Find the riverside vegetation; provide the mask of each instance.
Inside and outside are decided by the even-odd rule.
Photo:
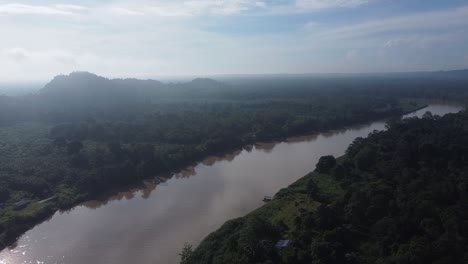
[[[390,263],[466,263],[468,259],[468,174],[468,112],[461,112],[440,117],[427,113],[422,117],[389,121],[387,131],[371,133],[367,139],[357,138],[347,150],[345,155],[336,160],[331,156],[322,157],[313,172],[277,193],[272,201],[244,217],[228,221],[218,230],[210,235],[194,250],[188,245],[182,254],[182,264],[202,263]],[[281,239],[291,239],[291,246],[278,250],[274,244]]]
[[[0,96],[0,247],[10,246],[21,233],[51,215],[58,209],[65,209],[117,187],[122,187],[162,173],[172,172],[212,154],[235,149],[255,142],[279,139],[289,136],[326,130],[393,116],[398,116],[424,106],[422,98],[449,99],[462,99],[465,94],[466,80],[446,78],[386,77],[308,78],[253,81],[247,84],[226,84],[208,79],[196,79],[188,83],[166,84],[150,80],[125,79],[111,80],[88,73],[73,73],[67,76],[58,76],[43,88],[39,93],[20,97]],[[15,211],[13,204],[21,200],[28,200],[32,203],[23,210]],[[36,202],[50,197],[55,198],[42,203]]]

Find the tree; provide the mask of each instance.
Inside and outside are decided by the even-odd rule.
[[[179,255],[181,258],[181,264],[188,264],[192,263],[191,259],[193,255],[193,248],[191,244],[187,243],[185,243],[181,253]]]
[[[332,174],[335,178],[335,179],[339,180],[346,176],[346,169],[341,165],[336,165],[332,170]]]
[[[322,156],[319,160],[316,166],[316,171],[322,173],[328,173],[336,164],[336,160],[333,155],[330,155],[326,156]]]
[[[0,186],[0,203],[2,203],[6,201],[6,199],[7,201],[10,195],[9,190],[1,185]]]
[[[376,152],[374,148],[371,146],[365,146],[357,153],[354,159],[356,165],[358,169],[363,170],[367,170],[368,168],[374,164]]]
[[[83,147],[83,146],[82,142],[76,140],[71,142],[67,145],[67,150],[69,154],[74,154],[79,152]]]
[[[109,151],[112,155],[115,160],[120,160],[122,157],[124,152],[120,143],[118,142],[110,142],[112,143],[108,143],[107,147]]]
[[[423,115],[422,118],[425,119],[433,119],[433,116],[431,112],[430,111],[426,111]]]
[[[317,185],[313,180],[314,179],[310,179],[307,184],[307,194],[310,198],[314,199],[318,199],[319,189]]]
[[[55,138],[53,142],[54,146],[55,146],[59,148],[65,147],[67,144],[66,139],[63,137],[57,137],[59,138]]]

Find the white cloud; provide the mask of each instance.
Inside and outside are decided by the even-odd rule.
[[[264,8],[268,5],[263,1],[241,0],[190,0],[188,1],[162,1],[155,3],[140,6],[141,11],[145,13],[145,14],[163,16],[190,16],[213,15],[233,15],[238,14],[258,8]]]
[[[24,80],[42,80],[45,78],[50,78],[59,73],[66,73],[75,70],[77,66],[77,55],[66,51],[57,49],[41,50],[32,50],[19,47],[0,50],[0,65],[2,69],[2,72],[0,76],[2,81],[19,79]]]
[[[370,2],[370,0],[296,0],[295,5],[296,7],[300,9],[313,10],[325,9],[334,8],[343,8],[356,7]]]
[[[117,6],[115,7],[109,7],[103,10],[103,13],[107,13],[112,15],[123,16],[141,16],[145,14],[144,12],[130,9],[122,7],[117,7]]]
[[[84,7],[75,5],[32,5],[17,3],[11,3],[9,4],[0,4],[0,15],[71,15],[76,12],[85,10],[88,8]]]
[[[69,10],[82,11],[90,9],[87,7],[77,5],[63,4],[59,4],[54,6],[57,8],[63,10]]]
[[[383,48],[388,49],[392,49],[409,48],[407,47],[416,48],[426,48],[432,43],[438,40],[438,39],[447,38],[452,38],[453,36],[454,35],[450,35],[438,33],[440,34],[438,38],[436,38],[433,36],[429,36],[413,35],[402,37],[397,37],[391,38],[385,41],[384,45],[383,43]]]
[[[468,27],[468,7],[458,8],[458,9],[421,13],[411,15],[374,20],[352,25],[336,28],[322,32],[319,37],[328,38],[340,38],[338,39],[364,37],[374,34],[394,32],[398,32],[402,33],[406,32],[423,31],[439,31],[445,29],[464,28]]]
[[[309,22],[301,26],[295,20],[290,24],[282,17],[270,27],[282,27],[277,23],[286,23],[285,28],[266,33],[262,29],[248,28],[250,21],[264,25],[274,20],[270,17],[276,14],[293,16],[299,13],[312,12],[333,8],[352,8],[364,5],[367,1],[291,1],[285,6],[284,1],[226,0],[184,0],[86,1],[87,6],[71,5],[48,5],[42,0],[34,12],[23,5],[12,13],[11,5],[7,14],[5,2],[0,0],[0,30],[2,40],[0,44],[0,79],[50,78],[57,74],[78,70],[85,70],[111,77],[149,77],[157,75],[216,74],[232,73],[317,72],[338,72],[386,70],[391,64],[396,70],[414,69],[429,64],[446,69],[452,65],[463,65],[468,49],[468,7],[371,20],[362,17],[359,23],[329,18],[321,21],[322,16],[310,16]],[[443,53],[454,50],[450,59],[443,59]],[[224,32],[223,24],[215,30],[207,30],[225,22],[228,29]],[[28,12],[44,16],[17,16]],[[431,57],[433,61],[423,60],[424,56]],[[249,15],[253,15],[244,21],[237,23]],[[234,24],[235,34],[230,33]]]
[[[272,5],[268,5],[263,11],[268,14],[273,15],[285,15],[311,13],[315,13],[327,10],[334,9],[343,9],[356,8],[360,6],[374,2],[376,0],[294,0],[296,1],[291,1],[292,3]]]
[[[86,6],[64,4],[44,5],[35,5],[20,3],[14,3],[0,4],[0,14],[7,15],[66,15],[81,14],[87,11],[91,11],[116,15],[130,15],[128,16],[143,15],[169,17],[216,15],[235,15],[247,13],[266,14],[272,15],[279,14],[288,14],[314,12],[324,9],[339,8],[347,8],[356,7],[367,3],[373,0],[296,0],[286,4],[280,4],[270,3],[263,0],[182,0],[178,1],[166,0],[154,1],[138,0],[127,3],[116,1]]]
[[[48,65],[50,62],[54,63],[58,63],[63,66],[76,65],[75,56],[69,52],[61,50],[51,50],[35,51],[26,49],[19,47],[9,49],[4,49],[0,51],[0,57],[5,61],[12,61],[16,63],[24,63],[32,61],[39,61],[43,62]]]
[[[345,57],[347,59],[345,60],[350,60],[350,61],[358,59],[359,55],[359,51],[355,49],[351,49],[353,50],[348,50]]]
[[[315,30],[321,26],[321,24],[317,22],[313,21],[310,21],[308,22],[302,27],[306,30]]]
[[[17,63],[20,63],[27,59],[29,56],[28,52],[24,49],[20,48],[12,48],[10,49],[6,49],[1,51],[0,54],[7,59],[9,59]]]
[[[400,38],[395,38],[387,40],[383,46],[385,48],[390,48],[397,47],[401,45],[402,45],[402,43],[406,42],[406,39]]]

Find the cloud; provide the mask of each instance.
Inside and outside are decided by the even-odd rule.
[[[323,0],[310,1],[202,0],[188,0],[82,1],[80,5],[47,4],[52,0],[37,0],[34,12],[22,5],[19,11],[5,13],[7,4],[0,0],[0,31],[4,37],[0,43],[0,79],[49,78],[57,74],[78,70],[85,70],[112,77],[149,77],[160,75],[247,73],[354,72],[358,71],[424,69],[424,64],[445,69],[459,65],[467,66],[465,57],[468,51],[468,7],[398,15],[387,13],[388,17],[377,19],[366,12],[350,21],[345,14],[337,18],[326,12],[319,14],[322,10],[358,8],[378,0],[363,1]],[[17,15],[26,13],[43,15],[39,16]],[[213,31],[213,25],[221,25]],[[315,13],[306,17],[304,13]]]
[[[11,3],[9,4],[0,4],[0,15],[71,15],[79,11],[83,11],[88,8],[80,6],[74,5],[32,5],[17,3]]]
[[[316,10],[334,8],[346,8],[355,7],[366,4],[370,2],[370,0],[296,0],[295,5],[297,8],[305,10]]]
[[[54,6],[57,8],[63,10],[69,10],[82,11],[87,10],[90,8],[83,6],[76,5],[64,4],[59,4]]]
[[[351,49],[353,50],[348,50],[345,57],[347,59],[345,60],[350,60],[350,61],[358,59],[359,55],[359,51],[355,49]]]
[[[58,74],[62,73],[66,73],[77,70],[84,65],[79,61],[84,61],[88,55],[86,54],[79,54],[61,49],[29,49],[21,47],[14,47],[16,48],[4,49],[0,49],[0,65],[2,69],[1,78],[3,81],[14,80],[40,80],[49,79]],[[93,64],[100,65],[98,60],[93,60],[85,63],[90,63],[86,67]]]
[[[10,48],[12,49],[8,49],[2,50],[2,52],[0,54],[4,57],[13,61],[17,63],[20,63],[27,59],[29,56],[27,51],[21,48]]]
[[[440,39],[444,38],[449,39],[453,37],[453,35],[441,34],[439,38],[437,38],[429,36],[411,35],[406,37],[399,37],[391,38],[385,41],[384,45],[383,43],[383,48],[388,49],[392,49],[409,48],[407,47],[416,48],[424,48],[429,47],[431,43],[435,42],[439,39]]]
[[[295,0],[290,3],[274,4],[268,5],[262,10],[265,14],[274,15],[289,15],[300,14],[315,13],[332,9],[343,9],[356,8],[360,6],[374,2],[376,0]]]
[[[176,1],[168,0],[152,1],[139,0],[126,3],[119,1],[107,1],[103,3],[86,6],[66,4],[42,5],[34,5],[19,3],[0,4],[0,15],[70,15],[81,14],[87,11],[105,13],[114,15],[129,16],[139,16],[143,15],[167,17],[180,17],[232,15],[236,15],[250,13],[272,15],[280,14],[285,15],[289,14],[315,12],[323,9],[340,8],[351,8],[366,4],[373,0],[297,0],[286,3],[283,1],[279,2],[269,2],[262,0],[184,0]]]
[[[329,38],[336,38],[341,39],[363,37],[375,34],[397,32],[401,33],[419,31],[417,32],[432,31],[438,31],[446,29],[464,28],[468,27],[468,7],[456,8],[458,9],[420,13],[416,14],[369,21],[362,23],[332,29],[321,33],[318,37]]]
[[[406,40],[402,38],[393,38],[395,39],[390,39],[387,41],[386,42],[383,46],[385,48],[389,48],[398,47],[403,44],[402,43],[406,42]]]
[[[314,21],[310,21],[308,22],[302,27],[306,30],[314,30],[321,26],[321,24],[317,22]]]
[[[146,14],[161,16],[190,16],[213,15],[233,15],[240,14],[244,12],[259,8],[264,8],[268,5],[263,1],[241,0],[191,0],[189,1],[161,1],[157,3],[145,5],[140,10]]]
[[[140,4],[133,7],[133,10],[138,10],[146,14],[161,16],[191,16],[214,15],[235,15],[248,13],[268,15],[284,15],[302,13],[315,12],[326,9],[341,8],[351,8],[360,6],[368,3],[374,0],[297,0],[286,3],[284,1],[278,2],[258,0],[184,0],[182,1],[158,1],[158,3],[147,4]]]
[[[61,50],[53,50],[33,51],[29,50],[19,47],[8,49],[4,49],[0,51],[0,58],[7,61],[12,61],[16,63],[20,63],[32,61],[39,61],[49,64],[48,62],[58,63],[64,66],[75,65],[76,63],[74,55],[68,52]]]
[[[138,11],[122,7],[109,7],[104,10],[104,13],[108,13],[112,15],[123,16],[141,16],[145,14],[144,12],[140,11]]]

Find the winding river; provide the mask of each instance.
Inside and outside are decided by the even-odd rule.
[[[133,263],[178,263],[179,258],[178,254],[186,242],[196,245],[207,235],[221,226],[226,220],[244,215],[261,205],[263,196],[271,195],[313,170],[320,156],[329,155],[341,156],[349,144],[357,137],[364,137],[374,130],[384,130],[385,122],[379,121],[371,123],[304,137],[292,138],[283,142],[255,145],[234,153],[220,157],[211,157],[193,167],[187,168],[162,184],[147,182],[143,188],[121,192],[104,200],[88,202],[65,212],[58,212],[51,218],[24,234],[19,240],[15,248],[6,249],[0,252],[0,264],[33,263],[65,263],[69,264],[92,263],[110,263],[114,264]],[[427,111],[440,115],[458,111],[463,108],[457,105],[437,103],[407,116],[420,116]]]

